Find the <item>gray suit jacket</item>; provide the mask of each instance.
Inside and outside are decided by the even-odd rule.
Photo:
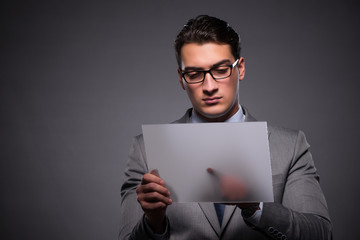
[[[260,221],[256,226],[252,226],[243,220],[240,209],[234,206],[226,206],[222,224],[220,227],[213,203],[174,203],[167,208],[167,228],[164,239],[223,239],[227,240],[234,239],[300,239],[309,240],[332,239],[331,223],[325,199],[319,184],[319,179],[303,132],[268,126],[274,197],[274,203],[264,203]],[[141,182],[142,176],[149,171],[146,160],[143,137],[140,135],[134,138],[125,172],[125,180],[121,190],[121,219],[119,239],[153,239],[153,236],[145,225],[143,212],[137,200],[135,189]],[[183,117],[174,123],[188,123],[191,112],[190,108]],[[244,109],[245,113],[245,121],[257,121]]]

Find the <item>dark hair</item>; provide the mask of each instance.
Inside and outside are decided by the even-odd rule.
[[[176,57],[179,67],[181,67],[181,49],[184,44],[191,43],[197,43],[201,44],[205,43],[212,42],[220,44],[229,44],[231,48],[231,52],[235,59],[240,58],[240,51],[241,49],[239,36],[232,27],[230,27],[228,23],[220,19],[206,15],[200,15],[193,19],[190,19],[177,36],[175,41],[175,45]]]

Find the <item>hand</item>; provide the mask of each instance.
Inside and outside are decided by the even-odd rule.
[[[221,192],[223,196],[226,199],[230,201],[239,201],[244,200],[248,193],[248,189],[246,185],[242,180],[237,177],[231,175],[221,174],[213,169],[208,167],[207,171],[212,175],[219,181]]]
[[[239,201],[244,200],[248,193],[248,189],[245,183],[240,179],[234,176],[228,175],[222,175],[220,179],[220,185],[222,194],[227,200],[232,201]]]
[[[168,205],[172,204],[172,200],[170,198],[170,193],[165,186],[165,182],[159,177],[157,170],[153,170],[149,173],[144,174],[142,180],[141,184],[137,187],[136,191],[137,195],[137,199],[141,206],[145,214],[146,219],[148,223],[153,229],[155,233],[163,233],[164,229],[164,224],[163,224],[165,217],[166,209]]]
[[[252,212],[247,213],[251,216],[252,215],[254,214],[257,209],[261,209],[259,207],[259,203],[257,202],[242,202],[240,203],[235,201],[240,201],[246,198],[246,197],[248,193],[248,189],[246,185],[242,180],[237,177],[230,175],[224,175],[219,173],[213,169],[208,167],[207,171],[211,174],[218,179],[220,186],[222,195],[228,200],[230,201],[234,201],[235,202],[228,202],[224,204],[229,205],[235,205],[242,209],[243,210],[248,209],[251,207]]]

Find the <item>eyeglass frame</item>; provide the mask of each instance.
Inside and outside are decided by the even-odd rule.
[[[220,79],[224,79],[229,77],[232,75],[232,71],[234,67],[238,64],[239,60],[240,59],[236,59],[234,63],[233,64],[223,65],[215,66],[209,69],[210,70],[206,70],[188,71],[181,71],[181,75],[183,79],[186,83],[191,84],[201,83],[205,81],[205,77],[208,72],[210,75],[215,81]],[[230,73],[228,76],[219,78],[215,78],[212,74],[211,71],[219,67],[223,67],[225,66],[230,67]],[[203,79],[199,81],[193,82],[189,82],[186,80],[184,75],[190,72],[199,72],[203,73]]]

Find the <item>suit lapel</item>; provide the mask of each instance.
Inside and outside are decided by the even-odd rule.
[[[226,205],[224,215],[222,222],[221,228],[221,232],[223,232],[225,229],[231,218],[235,211],[236,207],[237,206],[231,205]]]
[[[226,205],[222,222],[222,225],[220,226],[218,218],[215,210],[214,205],[212,202],[208,202],[204,203],[199,203],[199,205],[203,212],[206,218],[213,229],[216,233],[219,238],[225,229],[235,211],[236,207],[237,206],[230,205]]]
[[[211,226],[216,233],[219,238],[221,231],[220,226],[215,209],[214,204],[211,202],[205,202],[201,203],[198,203],[208,221]],[[224,217],[225,219],[225,214]],[[224,222],[224,219],[223,220]]]

